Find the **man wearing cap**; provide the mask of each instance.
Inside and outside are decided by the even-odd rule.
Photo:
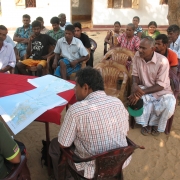
[[[147,36],[141,40],[138,52],[137,51],[133,59],[133,68],[132,75],[133,81],[131,94],[128,98],[130,103],[129,110],[130,115],[134,116],[137,124],[142,124],[141,132],[143,135],[147,135],[151,134],[156,136],[160,134],[160,132],[164,132],[166,125],[167,121],[173,114],[175,109],[175,105],[176,101],[170,86],[169,71],[169,64],[168,59],[164,56],[154,51],[154,40],[150,37]],[[143,105],[138,101],[143,101]],[[140,103],[139,107],[135,106]]]

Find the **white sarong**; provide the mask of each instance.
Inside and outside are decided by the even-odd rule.
[[[137,117],[135,117],[135,120],[137,124],[141,124],[144,127],[148,125],[151,126],[158,126],[158,131],[160,132],[164,132],[166,127],[167,121],[174,113],[175,109],[176,100],[174,96],[175,95],[170,94],[162,95],[160,98],[156,99],[152,94],[148,94],[143,96],[142,95],[143,103],[144,103],[143,108],[143,113],[141,116]]]

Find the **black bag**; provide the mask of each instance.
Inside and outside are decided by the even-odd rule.
[[[48,161],[47,152],[48,154],[47,149],[47,142],[44,140],[42,140],[42,142],[43,146],[41,150],[41,156],[42,154],[41,159],[41,163],[43,168],[43,164],[46,166],[48,166]],[[50,164],[52,169],[53,168],[52,163],[51,157],[50,159]]]

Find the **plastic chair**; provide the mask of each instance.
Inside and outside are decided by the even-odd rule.
[[[21,161],[20,163],[15,165],[14,169],[10,173],[8,176],[3,179],[0,179],[1,180],[31,180],[30,173],[26,163],[27,163],[27,160],[25,155],[21,155]]]
[[[83,173],[77,171],[74,165],[74,163],[86,162],[94,160],[96,165],[95,172],[93,180],[111,180],[116,179],[123,180],[123,176],[122,167],[124,163],[127,159],[134,151],[136,148],[145,149],[143,146],[139,146],[137,145],[128,138],[127,139],[128,146],[115,149],[104,152],[100,154],[95,155],[88,158],[81,158],[74,153],[74,145],[68,148],[63,148],[62,151],[65,158],[66,156],[66,164],[75,180],[86,179],[85,177],[84,179]]]
[[[109,61],[105,61],[101,63],[98,63],[94,68],[99,70],[103,78],[104,82],[104,86],[106,94],[112,96],[119,98],[122,102],[124,102],[125,92],[127,86],[128,78],[128,72],[126,68],[122,65],[117,63],[118,62]]]

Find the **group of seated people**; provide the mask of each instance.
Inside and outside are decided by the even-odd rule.
[[[9,71],[15,67],[15,73],[26,75],[28,75],[27,67],[37,67],[37,76],[42,76],[43,70],[48,66],[50,74],[54,74],[65,79],[67,78],[67,75],[70,75],[80,69],[82,61],[87,61],[86,65],[93,66],[93,61],[91,51],[91,45],[89,37],[85,34],[82,33],[82,28],[79,22],[73,24],[66,22],[66,18],[65,14],[61,14],[57,17],[51,18],[50,22],[52,25],[53,30],[49,30],[44,27],[43,17],[37,17],[35,21],[30,24],[30,16],[26,14],[22,17],[23,21],[23,26],[18,28],[15,32],[13,39],[18,44],[15,44],[8,35],[6,39],[6,36],[8,32],[5,26],[1,25],[0,30],[4,32],[4,37],[3,41],[6,41],[10,39],[14,49],[14,52],[10,52],[13,50],[8,50],[9,58],[5,60],[7,64],[3,64],[3,72]],[[47,63],[48,57],[49,61]]]
[[[0,72],[5,72],[16,65],[16,58],[19,55],[22,61],[17,62],[17,69],[20,74],[27,74],[26,66],[37,66],[38,76],[42,76],[42,70],[46,65],[48,56],[54,55],[52,62],[52,66],[55,70],[55,75],[65,79],[72,73],[76,71],[75,82],[76,82],[75,91],[76,98],[78,102],[71,106],[66,113],[64,120],[57,138],[52,140],[49,149],[49,153],[52,159],[54,175],[56,180],[58,179],[58,166],[61,153],[60,148],[70,147],[74,143],[76,148],[75,151],[82,159],[115,148],[127,146],[126,136],[129,130],[129,116],[128,112],[120,100],[105,94],[103,79],[99,71],[90,67],[81,69],[80,63],[88,60],[90,44],[86,40],[88,37],[81,33],[81,28],[80,23],[75,23],[74,26],[70,24],[66,25],[65,17],[63,24],[59,23],[59,18],[55,17],[51,19],[53,30],[48,31],[44,34],[40,33],[46,31],[41,18],[39,18],[30,25],[30,17],[24,15],[23,20],[24,26],[16,30],[13,40],[18,42],[14,51],[12,46],[5,42],[7,30],[4,26],[0,25],[0,49],[6,53],[0,61],[8,59],[12,59],[1,67]],[[119,22],[115,22],[115,27],[114,31],[117,42],[117,46],[123,47],[135,52],[132,62],[132,88],[131,95],[128,97],[130,106],[136,111],[136,106],[139,101],[143,101],[143,110],[140,115],[135,116],[136,123],[142,124],[141,133],[146,136],[151,134],[156,136],[165,130],[167,120],[173,115],[175,108],[176,100],[170,87],[169,68],[175,73],[180,72],[178,65],[178,60],[180,57],[180,39],[179,34],[180,30],[177,25],[170,25],[167,30],[168,37],[164,34],[160,34],[154,37],[151,30],[145,31],[138,25],[139,21],[139,17],[134,17],[133,22],[127,25],[125,33],[120,31],[121,26]],[[95,161],[90,162],[75,164],[78,171],[83,171],[85,178],[93,178],[95,169]],[[149,29],[155,29],[157,23],[150,23]],[[55,46],[54,51],[48,52],[49,45]],[[124,162],[123,168],[129,164],[131,157]],[[114,32],[109,32],[105,41],[108,43],[107,39],[111,37]],[[12,155],[2,156],[6,158]],[[59,17],[64,17],[64,14]],[[31,35],[31,28],[33,32]]]
[[[134,53],[134,57],[132,59],[132,89],[131,94],[128,98],[130,106],[134,108],[138,108],[136,105],[143,99],[143,112],[139,115],[132,113],[137,123],[142,125],[141,132],[144,135],[159,135],[160,133],[165,131],[167,120],[173,115],[175,108],[176,100],[173,95],[170,84],[169,74],[171,73],[175,74],[179,82],[180,70],[179,66],[180,52],[180,28],[176,25],[172,25],[168,27],[167,31],[167,35],[161,34],[157,29],[156,31],[157,25],[155,21],[151,21],[148,25],[148,30],[143,31],[143,29],[138,25],[140,20],[139,17],[135,16],[132,22],[127,25],[124,33],[120,33],[122,32],[120,23],[117,20],[114,24],[114,31],[109,31],[106,36],[104,41],[109,45],[111,49],[118,47],[126,48]]]

